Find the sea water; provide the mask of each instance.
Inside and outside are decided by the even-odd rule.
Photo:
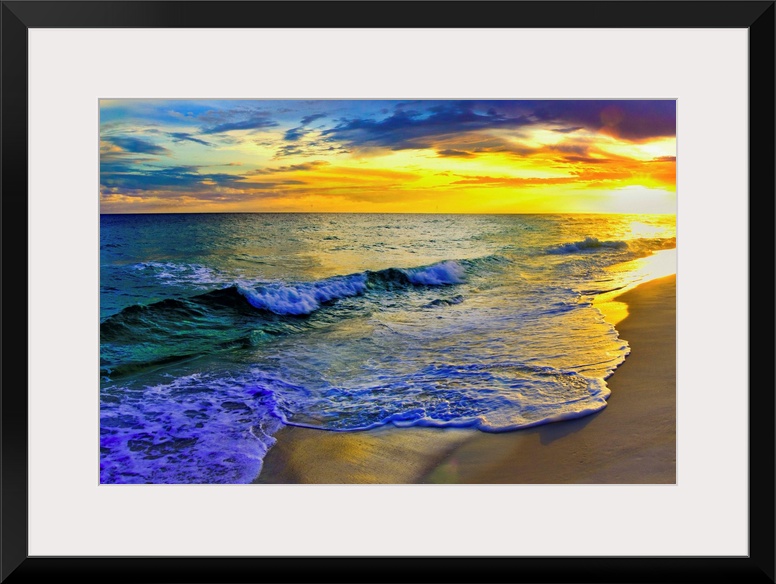
[[[103,215],[100,219],[100,474],[102,483],[247,483],[256,478],[279,427],[292,425],[331,431],[357,431],[385,426],[467,427],[486,432],[502,432],[587,415],[605,408],[610,392],[605,381],[628,354],[628,343],[591,303],[596,295],[631,286],[648,276],[632,261],[675,249],[675,216],[659,215],[214,214],[159,214],[155,215]]]

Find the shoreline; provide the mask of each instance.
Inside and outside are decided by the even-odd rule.
[[[485,433],[478,430],[388,426],[375,430],[356,432],[336,432],[285,426],[275,434],[276,444],[269,449],[255,484],[576,484],[676,484],[676,278],[675,274],[650,280],[594,303],[630,346],[632,352],[607,380],[611,393],[605,409],[587,416],[503,433]]]

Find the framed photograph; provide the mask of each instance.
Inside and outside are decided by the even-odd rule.
[[[2,183],[3,237],[2,534],[0,580],[33,583],[70,576],[82,582],[406,581],[466,582],[774,582],[774,402],[772,386],[774,263],[774,2],[124,2],[2,2]]]

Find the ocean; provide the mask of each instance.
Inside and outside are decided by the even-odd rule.
[[[629,345],[593,304],[596,296],[629,287],[655,275],[650,266],[675,267],[676,225],[672,215],[221,214],[154,214],[100,216],[100,483],[250,483],[260,474],[263,458],[275,442],[273,435],[285,424],[341,432],[391,426],[467,427],[486,432],[503,432],[588,415],[603,409],[610,394],[606,380],[629,354]]]

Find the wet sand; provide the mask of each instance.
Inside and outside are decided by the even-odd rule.
[[[334,432],[285,427],[274,436],[278,440],[265,457],[264,468],[254,483],[319,484],[375,483],[388,484],[425,483],[513,484],[652,484],[676,482],[676,276],[672,275],[641,284],[613,298],[603,299],[596,305],[630,345],[632,353],[607,381],[612,393],[604,410],[589,416],[516,431],[495,434],[465,429],[411,428],[388,427],[364,432]]]

